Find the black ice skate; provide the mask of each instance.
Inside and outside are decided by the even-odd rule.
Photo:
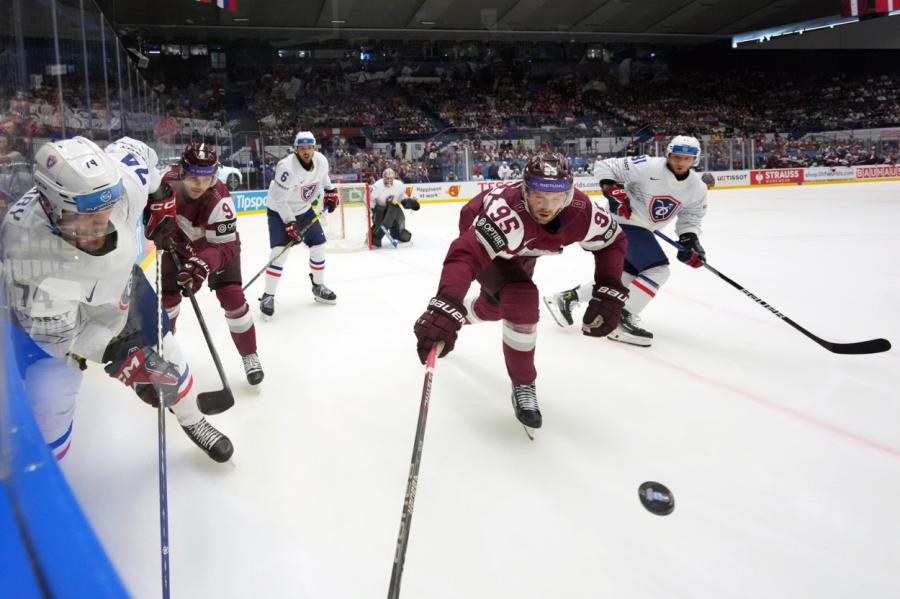
[[[323,284],[316,284],[313,280],[313,276],[311,272],[309,275],[312,285],[312,291],[315,301],[327,304],[336,304],[336,294]]]
[[[264,379],[264,373],[257,353],[254,353],[242,356],[243,364],[248,382],[252,385],[258,385]]]
[[[562,327],[573,324],[572,309],[578,302],[577,291],[578,287],[550,296],[544,296],[543,300],[557,324]]]
[[[233,453],[233,446],[229,438],[207,422],[205,418],[201,418],[196,424],[189,426],[182,426],[182,428],[188,436],[196,445],[202,449],[215,461],[221,463],[227,462],[231,457]]]
[[[274,295],[265,293],[259,298],[260,304],[260,309],[261,313],[267,317],[272,317],[274,313]]]
[[[533,430],[542,427],[542,417],[539,408],[536,393],[535,384],[521,385],[513,384],[511,397],[516,417],[525,429],[526,433],[533,440]]]
[[[609,339],[643,347],[648,347],[652,345],[653,333],[639,327],[640,318],[623,309],[619,325],[613,332],[608,335]]]

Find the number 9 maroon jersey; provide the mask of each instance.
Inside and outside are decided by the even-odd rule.
[[[178,230],[176,240],[179,245],[188,243],[193,250],[193,254],[201,256],[209,265],[212,273],[218,271],[235,256],[239,247],[239,238],[236,226],[237,222],[235,208],[228,189],[221,181],[216,180],[215,184],[195,201],[189,197],[180,179],[180,174],[176,167],[165,174],[164,179],[176,192],[177,199],[176,204]]]

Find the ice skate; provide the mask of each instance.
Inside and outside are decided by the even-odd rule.
[[[578,302],[577,291],[578,287],[549,296],[544,296],[543,300],[557,324],[563,328],[574,323],[572,315],[572,309]]]
[[[312,272],[309,276],[312,283],[312,291],[315,301],[327,304],[336,304],[336,294],[323,284],[316,284],[313,279]]]
[[[272,317],[274,313],[274,295],[265,293],[259,298],[260,304],[260,310],[263,315],[268,319]]]
[[[196,424],[189,426],[182,426],[182,428],[190,439],[199,447],[205,451],[214,461],[221,463],[227,462],[231,457],[233,453],[233,446],[229,438],[207,422],[205,418],[201,418]]]
[[[264,373],[257,353],[253,353],[242,356],[245,373],[249,384],[254,385],[258,385],[264,379]]]
[[[608,335],[609,339],[621,342],[644,347],[652,346],[653,334],[639,326],[640,318],[624,309],[621,316],[619,325],[613,332]]]
[[[539,408],[536,393],[535,384],[519,385],[513,384],[511,397],[516,417],[523,426],[530,439],[534,440],[534,430],[542,427],[542,417]]]

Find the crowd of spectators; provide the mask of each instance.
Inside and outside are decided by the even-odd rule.
[[[26,91],[0,92],[0,169],[9,172],[13,163],[32,154],[33,141],[86,133],[97,139],[131,133],[176,147],[196,132],[232,137],[225,122],[237,96],[251,126],[241,125],[261,139],[263,145],[289,145],[296,130],[344,129],[343,134],[322,141],[335,173],[355,173],[363,180],[378,176],[388,166],[409,183],[472,177],[490,179],[515,177],[534,150],[534,138],[572,155],[577,173],[586,174],[597,153],[589,149],[576,157],[566,139],[631,137],[636,142],[619,153],[654,153],[671,134],[687,133],[711,139],[704,144],[704,167],[711,170],[772,167],[897,163],[897,141],[855,139],[808,133],[900,125],[900,79],[891,75],[732,73],[725,79],[702,72],[674,72],[661,68],[625,83],[611,72],[565,70],[516,68],[459,61],[453,64],[386,64],[377,69],[349,56],[345,60],[282,65],[263,73],[247,69],[194,74],[151,74],[141,97],[128,96],[121,111],[117,92],[109,96],[95,77],[87,90],[74,78],[63,88],[61,100],[55,86],[42,84]],[[271,172],[278,157],[248,152],[233,163],[264,173]],[[414,151],[379,143],[421,140]],[[247,148],[253,143],[245,135],[238,143]]]
[[[691,133],[697,135],[717,133],[732,136],[766,132],[802,133],[813,131],[891,126],[900,122],[900,78],[888,75],[807,75],[745,71],[731,74],[725,79],[702,72],[657,71],[653,76],[624,85],[612,75],[577,76],[573,73],[531,77],[518,71],[454,68],[427,72],[430,76],[402,76],[403,70],[391,68],[375,73],[350,72],[335,65],[324,73],[308,65],[300,72],[261,76],[251,108],[260,120],[265,133],[287,135],[301,123],[309,127],[364,127],[373,141],[427,137],[447,128],[498,137],[516,136],[526,129],[555,128],[586,136]]]

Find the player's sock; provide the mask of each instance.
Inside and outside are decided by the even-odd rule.
[[[265,283],[265,294],[274,296],[283,273],[283,269],[290,251],[289,249],[285,250],[284,246],[276,246],[271,249],[270,258],[271,263],[266,270]]]

